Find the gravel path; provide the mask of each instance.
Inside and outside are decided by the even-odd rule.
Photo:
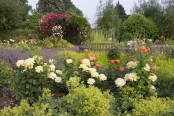
[[[68,51],[66,50],[70,51],[74,51],[79,52],[79,46],[76,45],[75,44],[73,48],[58,48],[44,49],[42,50],[46,60],[51,59],[55,59],[59,65],[60,64],[62,63],[57,55],[60,51]],[[55,56],[56,54],[56,58]]]

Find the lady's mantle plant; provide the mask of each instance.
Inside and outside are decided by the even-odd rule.
[[[18,60],[16,64],[17,68],[17,72],[18,72],[15,79],[16,87],[17,87],[16,96],[20,98],[28,98],[29,102],[31,103],[37,100],[39,95],[41,95],[43,87],[44,88],[49,88],[52,90],[54,90],[54,83],[61,83],[62,81],[61,77],[59,76],[62,74],[60,70],[56,70],[55,63],[56,63],[55,60],[51,59],[50,59],[48,63],[45,63],[41,60],[43,60],[43,57],[41,56],[34,56],[34,57],[26,59],[27,60]]]

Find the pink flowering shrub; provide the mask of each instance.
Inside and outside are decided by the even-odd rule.
[[[41,21],[39,23],[40,27],[40,31],[41,31],[43,37],[52,37],[50,38],[56,37],[61,40],[62,36],[64,40],[65,39],[69,42],[73,43],[74,44],[80,44],[85,41],[87,41],[88,35],[89,30],[90,32],[90,25],[87,20],[83,17],[76,15],[72,15],[64,13],[65,14],[59,14],[50,12],[46,15],[42,17]],[[58,30],[58,34],[57,32]]]

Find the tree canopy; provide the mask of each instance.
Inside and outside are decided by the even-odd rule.
[[[39,13],[44,14],[49,13],[47,12],[61,13],[59,14],[65,13],[68,9],[72,8],[77,14],[82,16],[83,15],[82,11],[77,8],[76,7],[71,1],[72,0],[39,0],[37,4],[37,9]]]

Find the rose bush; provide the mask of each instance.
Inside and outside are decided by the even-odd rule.
[[[25,60],[18,60],[16,63],[17,69],[17,73],[15,79],[16,89],[15,93],[17,97],[21,99],[22,98],[28,99],[30,103],[34,103],[32,102],[37,101],[39,95],[41,95],[43,87],[44,88],[48,88],[54,91],[54,90],[58,90],[60,88],[55,88],[59,86],[54,86],[62,82],[62,78],[60,77],[62,74],[60,70],[56,70],[56,66],[55,65],[56,61],[52,59],[50,59],[48,63],[44,63],[43,61],[43,57],[41,56],[34,56],[31,58],[29,58]]]

